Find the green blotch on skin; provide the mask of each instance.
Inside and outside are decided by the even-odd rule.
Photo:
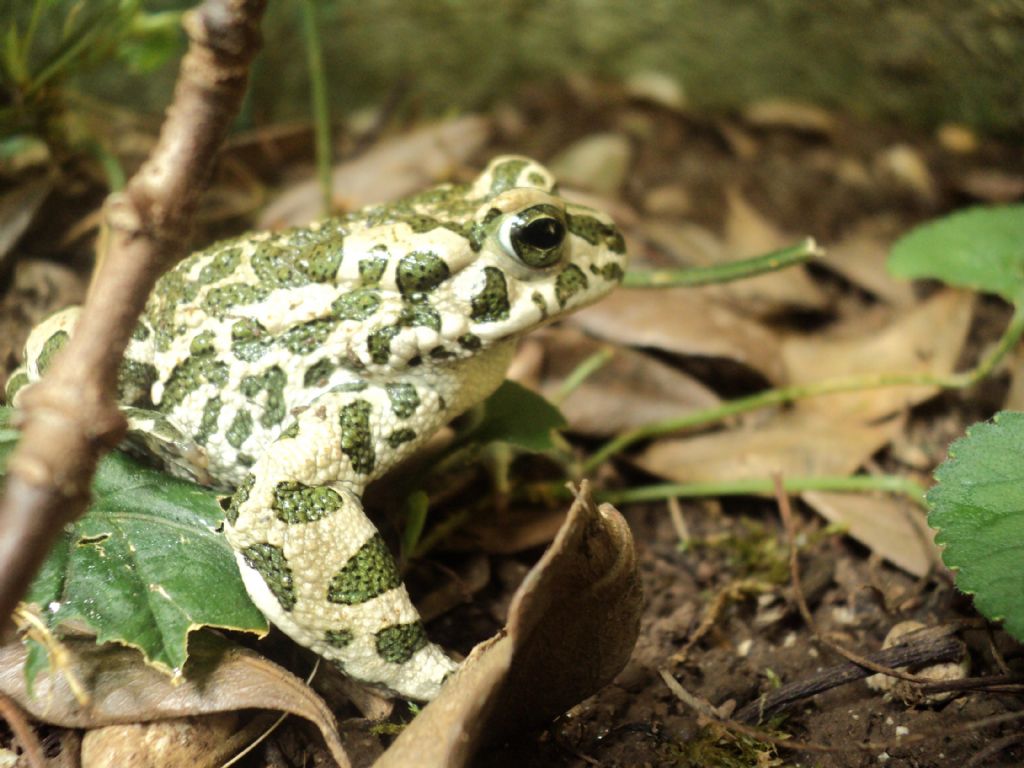
[[[381,245],[373,247],[372,251],[379,252],[381,255],[374,255],[360,260],[358,267],[362,287],[377,287],[387,266],[388,260],[387,250],[385,246]]]
[[[416,432],[411,429],[402,429],[394,431],[386,438],[388,445],[393,448],[396,448],[403,444],[411,441],[416,438]]]
[[[340,494],[331,488],[324,486],[309,486],[296,482],[283,482],[276,485],[273,492],[274,496],[272,506],[278,520],[288,524],[310,523],[319,520],[343,508],[344,502]]]
[[[341,446],[342,452],[349,458],[353,471],[362,474],[370,474],[373,470],[376,459],[370,422],[372,407],[366,400],[358,400],[343,407],[340,412]]]
[[[541,313],[541,318],[546,319],[548,315],[548,309],[546,301],[544,297],[541,293],[535,291],[531,295],[531,300],[534,305],[538,307]]]
[[[208,355],[190,357],[175,367],[167,381],[159,408],[164,413],[177,406],[191,393],[197,390],[204,384],[209,383],[219,390],[226,385],[229,374],[229,368],[227,364],[219,361]]]
[[[195,435],[196,442],[200,444],[205,444],[209,438],[217,429],[219,416],[223,405],[221,398],[215,397],[207,401],[204,407],[199,427]]]
[[[135,403],[143,400],[147,401],[151,386],[157,380],[158,372],[154,365],[127,358],[121,361],[118,379],[118,400],[123,403]]]
[[[237,488],[232,496],[229,504],[225,511],[225,519],[229,525],[234,525],[237,521],[240,507],[248,501],[251,490],[255,482],[255,476],[250,474],[246,476]]]
[[[181,333],[180,328],[175,326],[174,318],[179,307],[194,302],[199,292],[199,284],[188,279],[185,274],[195,262],[199,254],[188,258],[158,280],[150,299],[146,319],[155,330],[155,345],[158,350],[165,351],[169,348],[175,337]]]
[[[560,307],[564,308],[567,302],[574,296],[588,288],[588,280],[584,272],[576,265],[570,264],[557,276],[555,290]]]
[[[400,326],[391,326],[378,329],[369,334],[367,338],[367,347],[371,360],[378,365],[384,365],[388,363],[391,354],[390,349],[391,340],[400,332]]]
[[[510,306],[508,297],[506,280],[503,272],[497,268],[489,266],[484,268],[485,284],[481,291],[471,299],[471,319],[478,322],[490,322],[503,320],[509,318]]]
[[[196,335],[192,340],[190,344],[190,354],[194,356],[201,356],[213,354],[216,350],[215,341],[215,335],[213,331],[207,330]]]
[[[536,171],[532,171],[526,176],[529,183],[539,188],[546,188],[547,181],[543,175]]]
[[[302,269],[313,282],[331,282],[336,276],[343,257],[343,239],[336,235],[313,245],[304,252],[302,258]]]
[[[332,318],[322,318],[309,321],[290,328],[280,336],[281,343],[291,352],[298,355],[309,355],[323,345],[328,336],[336,327],[337,321]]]
[[[304,286],[310,282],[310,278],[296,267],[299,256],[298,249],[289,245],[287,241],[279,242],[259,242],[251,258],[251,265],[261,284],[273,288],[292,288]]]
[[[252,433],[253,423],[252,415],[246,409],[240,409],[237,413],[229,426],[225,435],[227,442],[237,450]]]
[[[7,380],[6,387],[6,403],[11,404],[17,392],[29,383],[29,377],[25,371],[18,371]]]
[[[269,294],[270,290],[262,285],[257,286],[243,283],[233,283],[213,288],[207,293],[202,302],[203,308],[210,314],[218,318],[223,318],[235,306],[256,304],[265,300]]]
[[[293,578],[282,549],[269,543],[262,543],[250,546],[242,550],[241,554],[246,563],[262,577],[267,586],[285,611],[290,611],[295,606],[296,600]]]
[[[613,226],[606,224],[595,217],[582,214],[576,215],[566,214],[567,226],[570,232],[580,237],[592,245],[602,244],[614,253],[625,253],[625,242],[621,233]]]
[[[392,410],[400,419],[407,419],[415,413],[421,402],[417,391],[414,385],[407,383],[392,383],[385,386],[387,394],[391,402]]]
[[[430,292],[450,276],[450,270],[447,263],[437,254],[427,251],[413,251],[399,261],[396,272],[396,281],[402,295],[406,297]]]
[[[436,346],[429,351],[429,358],[436,360],[447,360],[452,358],[456,355],[451,351],[442,346]]]
[[[601,276],[608,282],[621,282],[624,276],[624,272],[622,266],[614,261],[603,266],[600,271]]]
[[[359,289],[342,295],[332,303],[332,315],[340,320],[346,320],[361,321],[367,319],[375,313],[381,304],[381,298],[375,290]]]
[[[332,578],[327,591],[327,600],[333,604],[352,605],[363,603],[399,586],[401,582],[396,564],[380,535],[376,534],[372,537],[350,558],[339,572]]]
[[[327,630],[324,634],[324,642],[334,648],[341,649],[346,647],[354,640],[354,634],[349,630],[342,629],[340,630]]]
[[[257,375],[244,377],[240,383],[240,390],[246,397],[251,399],[257,397],[262,391],[266,391],[266,399],[260,420],[261,426],[268,427],[281,423],[284,419],[286,414],[286,405],[284,390],[287,385],[287,376],[279,366],[274,366]]]
[[[424,301],[419,301],[408,304],[404,307],[398,324],[404,327],[422,326],[427,327],[439,332],[441,325],[440,314],[431,306]]]
[[[468,351],[476,351],[482,348],[482,342],[480,338],[474,334],[470,333],[466,333],[459,337],[457,341],[460,346]]]
[[[294,421],[291,425],[281,432],[280,436],[285,438],[289,438],[294,439],[299,435],[299,423]]]
[[[303,385],[308,388],[326,385],[332,373],[337,369],[337,365],[329,358],[323,358],[315,363],[306,370],[303,379]]]
[[[43,375],[50,366],[55,356],[64,346],[69,340],[69,335],[66,331],[60,330],[51,335],[44,343],[36,360],[36,365],[39,375]]]
[[[132,339],[135,341],[145,341],[151,336],[151,330],[144,322],[139,322],[134,328],[132,334]]]
[[[239,264],[242,252],[241,247],[233,246],[219,251],[213,254],[211,260],[199,271],[198,282],[203,285],[207,285],[222,280],[233,272]]]
[[[515,187],[519,176],[528,163],[524,160],[520,159],[512,159],[504,162],[498,165],[493,169],[490,190],[491,195],[496,195],[507,190]]]
[[[376,633],[376,647],[378,655],[386,661],[398,664],[403,664],[410,660],[417,651],[427,645],[428,639],[421,623],[418,621],[408,624],[393,625],[385,628]]]

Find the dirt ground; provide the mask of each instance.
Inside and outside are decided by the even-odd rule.
[[[680,699],[661,676],[664,670],[726,720],[765,690],[818,675],[845,662],[814,636],[830,635],[858,654],[876,651],[894,623],[913,618],[927,626],[958,625],[976,676],[1022,671],[1022,649],[998,629],[982,623],[941,567],[918,577],[890,564],[882,554],[831,527],[805,501],[794,500],[802,581],[816,628],[810,629],[797,611],[788,566],[788,544],[775,502],[766,498],[736,497],[680,502],[674,513],[666,502],[621,505],[636,539],[645,603],[639,640],[629,663],[616,680],[543,731],[494,747],[479,758],[480,766],[807,766],[919,768],[930,766],[1011,766],[1024,764],[1019,720],[972,729],[972,723],[1024,708],[1022,692],[971,692],[937,704],[904,702],[854,681],[806,698],[767,722],[776,744],[713,724]],[[591,134],[608,133],[629,148],[626,172],[602,194],[624,212],[636,266],[672,266],[700,237],[738,249],[768,229],[788,243],[810,234],[825,246],[889,242],[915,224],[967,204],[1016,201],[1024,195],[1024,158],[1018,146],[980,138],[958,125],[925,135],[793,104],[755,105],[742,114],[703,117],[600,83],[581,81],[523,93],[495,114],[496,137],[468,163],[477,166],[499,151],[517,151],[546,160]],[[1012,371],[1005,370],[969,390],[927,397],[902,409],[899,435],[869,453],[858,466],[910,474],[924,483],[951,439],[1013,400]],[[511,594],[542,549],[540,542],[525,536],[521,552],[435,552],[412,572],[413,591],[428,593],[427,580],[441,569],[461,573],[473,558],[486,560],[488,576],[464,602],[432,620],[427,629],[442,644],[463,653],[499,628]],[[751,321],[773,333],[812,335],[843,321],[868,328],[884,299],[872,285],[825,264],[806,271],[816,299],[777,295],[749,312]],[[638,339],[646,357],[692,376],[722,399],[749,394],[771,385],[770,363],[749,366],[731,355],[684,354]],[[82,275],[87,246],[66,247],[66,233],[98,204],[95,185],[82,180],[45,205],[61,212],[62,226],[33,226],[25,255],[63,260]],[[296,725],[247,758],[246,765],[321,765],[326,758]],[[972,364],[997,337],[1010,312],[993,298],[976,303],[967,341],[956,356],[960,367]],[[657,473],[631,453],[595,473],[599,489],[620,489],[660,482]],[[9,367],[20,334],[42,304],[70,294],[50,279],[47,290],[23,295],[26,306],[6,313]],[[298,136],[294,174],[254,164],[262,184],[280,184],[284,175],[302,176],[308,137]],[[247,229],[245,213],[207,219],[197,238]],[[240,176],[222,168],[214,200],[230,209]],[[602,443],[600,430],[583,427],[573,441],[581,457]],[[679,246],[663,230],[666,222],[693,226]],[[381,743],[364,721],[352,720],[348,732]],[[439,517],[458,508],[458,496],[440,508]],[[935,287],[921,285],[909,301],[928,295]],[[290,145],[281,141],[274,150],[287,159]]]

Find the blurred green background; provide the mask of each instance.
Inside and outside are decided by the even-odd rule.
[[[728,110],[757,99],[776,97],[804,100],[864,117],[890,119],[923,127],[956,120],[991,135],[1024,135],[1024,0],[744,0],[650,0],[641,3],[606,0],[317,0],[316,6],[334,117],[380,101],[401,83],[411,104],[427,114],[482,108],[513,97],[525,84],[544,83],[577,71],[617,80],[645,70],[668,75],[682,86],[689,106],[698,111]],[[0,0],[5,109],[21,98],[26,76],[47,66],[82,24],[99,17],[95,32],[48,82],[61,79],[78,89],[139,110],[159,112],[166,103],[183,41],[175,12],[192,4],[173,0]],[[308,76],[299,0],[271,0],[265,25],[266,48],[258,60],[243,120],[252,125],[309,116]],[[27,52],[21,45],[35,15],[35,32]]]

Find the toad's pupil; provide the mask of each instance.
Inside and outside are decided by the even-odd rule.
[[[557,247],[562,242],[565,232],[564,227],[561,222],[554,218],[541,218],[533,221],[522,228],[520,232],[520,238],[526,244],[539,249],[546,250]]]

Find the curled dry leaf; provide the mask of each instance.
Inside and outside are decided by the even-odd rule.
[[[852,420],[843,421],[797,411],[778,413],[767,422],[753,426],[744,425],[694,437],[664,440],[654,443],[634,461],[644,470],[679,483],[708,482],[747,479],[765,479],[778,472],[784,477],[851,474],[892,439],[903,428],[903,419],[897,418],[874,424],[862,424]]]
[[[469,115],[420,129],[380,143],[356,158],[336,166],[332,175],[332,200],[334,209],[353,210],[373,203],[397,199],[423,188],[444,178],[484,146],[493,128],[489,119],[478,115]],[[259,219],[257,228],[277,228],[289,225],[303,225],[321,216],[322,199],[318,182],[314,179],[293,187],[268,206]]]
[[[350,765],[337,731],[333,715],[319,696],[299,678],[250,650],[234,646],[207,632],[192,635],[185,679],[175,681],[144,663],[139,652],[116,645],[97,645],[88,641],[64,641],[69,654],[67,667],[86,687],[92,703],[85,709],[78,704],[62,672],[52,670],[38,676],[31,696],[26,689],[24,666],[27,653],[18,641],[0,649],[0,691],[14,699],[37,720],[68,728],[87,728],[250,709],[274,710],[293,714],[310,721],[319,729],[332,756],[342,768]]]
[[[730,308],[698,291],[686,287],[658,290],[618,289],[599,303],[576,314],[567,322],[581,327],[595,336],[625,345],[649,347],[684,356],[699,356],[732,360],[753,369],[773,383],[785,381],[785,371],[780,359],[780,348],[777,336],[765,326],[742,316]]]
[[[807,492],[800,496],[817,512],[830,522],[845,527],[849,535],[886,560],[916,577],[924,577],[936,563],[941,565],[940,551],[933,541],[934,532],[928,527],[923,511],[905,498],[878,494]]]
[[[720,400],[712,391],[692,377],[647,355],[622,347],[612,349],[612,357],[558,404],[572,431],[595,436],[609,436],[643,425],[662,421],[690,411],[715,405]],[[539,384],[541,392],[550,399],[557,394],[563,381],[580,363],[609,346],[564,326],[532,337],[544,346],[544,366]]]
[[[930,373],[940,375],[951,373],[967,336],[975,294],[951,289],[939,292],[921,305],[897,315],[886,327],[865,329],[861,323],[852,323],[828,333],[819,333],[809,337],[790,337],[783,342],[783,356],[790,380],[793,384],[810,383],[826,379],[880,373]],[[866,422],[873,421],[928,399],[938,391],[936,387],[895,386],[869,389],[802,400],[797,405],[798,410],[831,418],[846,417]]]
[[[632,537],[624,518],[610,505],[596,507],[584,482],[556,540],[528,575],[515,595],[505,632],[477,646],[435,701],[428,705],[376,764],[375,768],[456,768],[467,765],[481,746],[512,731],[541,725],[606,684],[623,668],[637,639],[642,600]]]

